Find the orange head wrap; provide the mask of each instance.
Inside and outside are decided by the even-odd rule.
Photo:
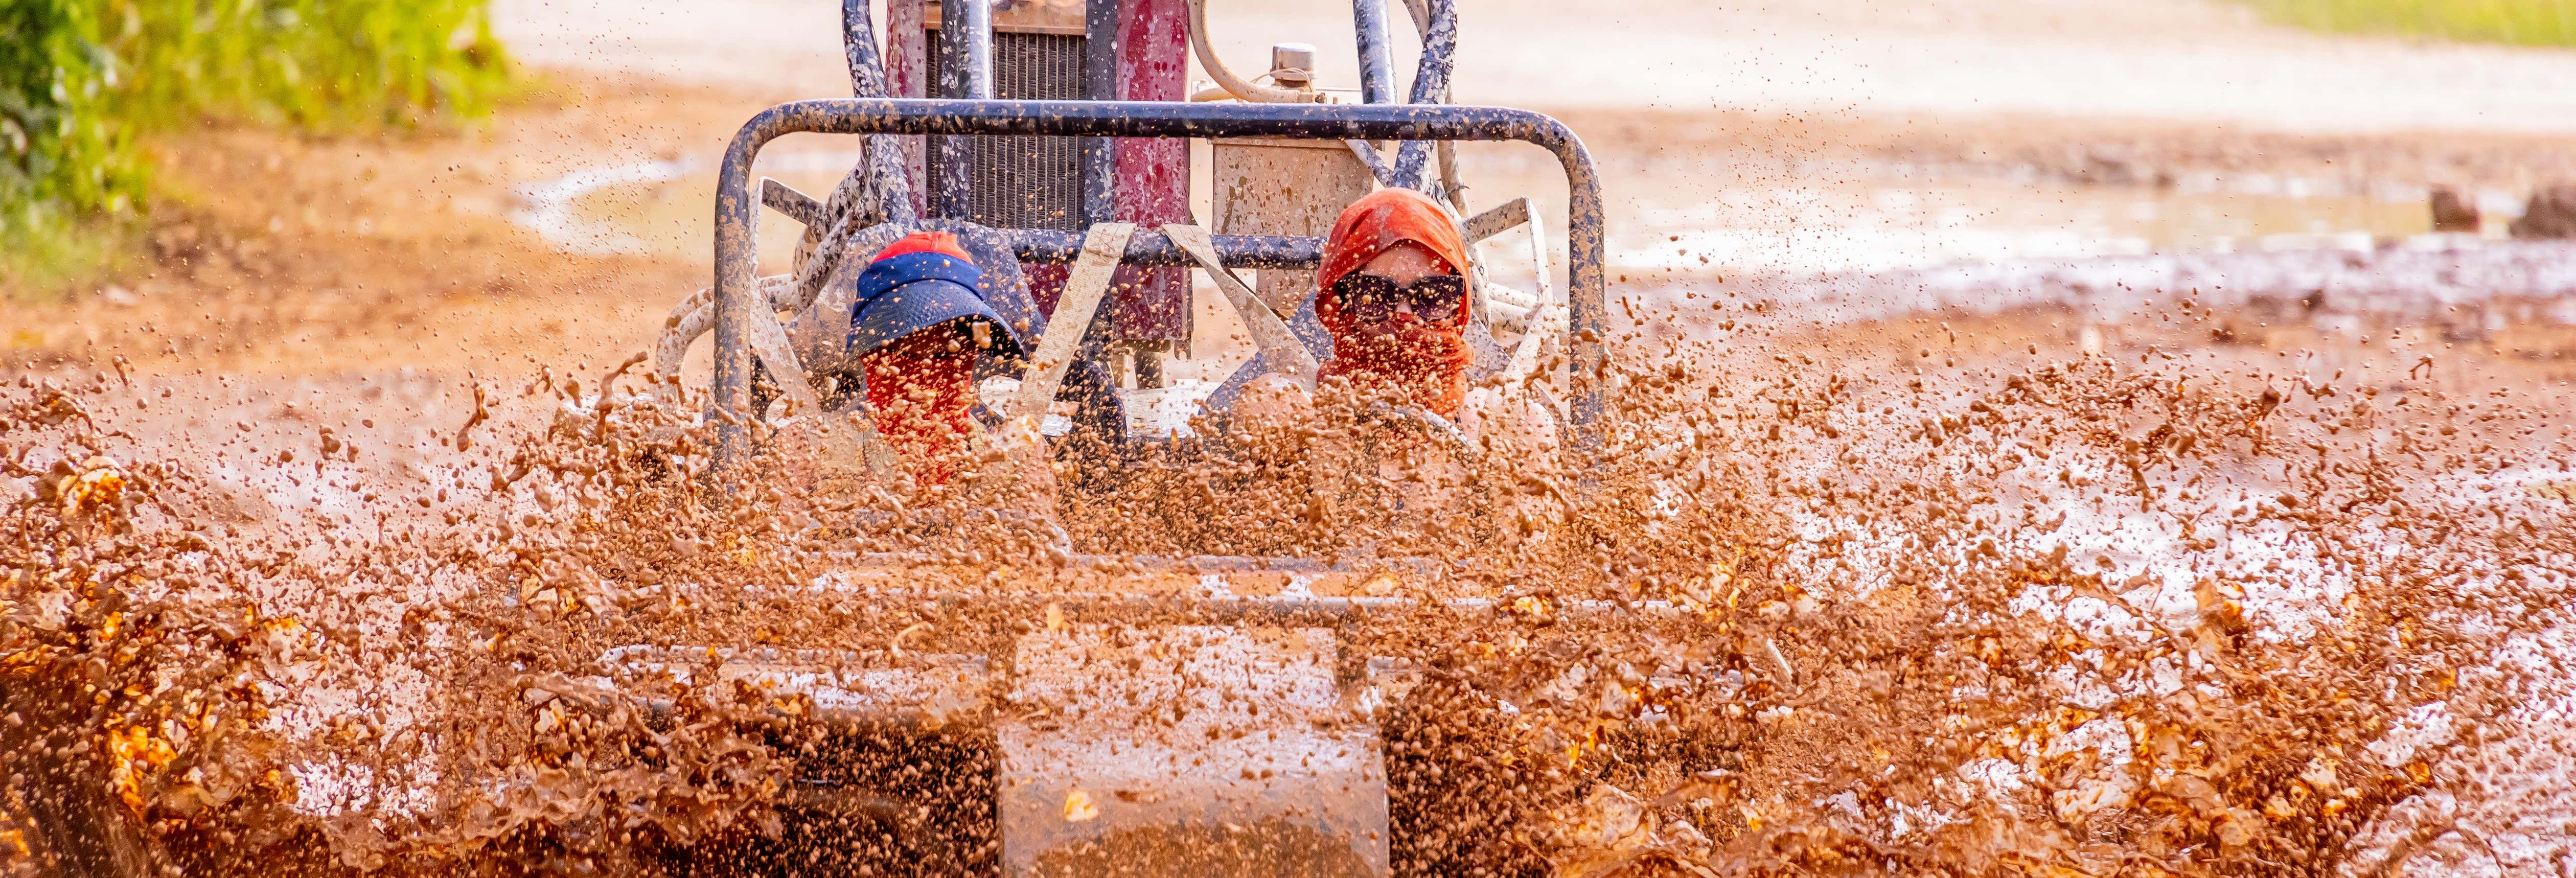
[[[1333,289],[1336,282],[1400,243],[1414,243],[1448,265],[1452,272],[1464,274],[1469,263],[1459,228],[1446,211],[1422,193],[1402,188],[1385,188],[1357,200],[1340,215],[1328,239],[1318,275],[1317,317],[1334,339],[1334,359],[1323,367],[1322,376],[1344,376],[1356,383],[1395,388],[1417,405],[1447,417],[1454,417],[1463,404],[1465,370],[1473,356],[1462,335],[1471,309],[1463,296],[1457,320],[1423,324],[1393,336],[1366,336]]]

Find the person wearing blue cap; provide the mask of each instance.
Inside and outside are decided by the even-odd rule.
[[[943,486],[955,477],[973,428],[975,364],[980,353],[1017,354],[1018,345],[1002,319],[977,290],[983,272],[951,233],[918,231],[887,246],[857,278],[848,350],[861,361],[868,405],[877,431],[900,456],[920,487]]]

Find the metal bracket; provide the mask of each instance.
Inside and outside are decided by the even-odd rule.
[[[810,227],[819,225],[825,221],[825,204],[775,179],[763,177],[759,183],[762,204]]]
[[[1076,262],[1054,312],[1049,319],[1015,397],[1013,410],[1004,414],[1006,418],[1025,418],[1034,423],[1042,420],[1105,293],[1136,226],[1129,222],[1098,223],[1089,228],[1081,255]]]
[[[1468,244],[1475,244],[1530,221],[1532,214],[1526,198],[1516,198],[1469,218],[1461,226]]]
[[[1246,285],[1223,266],[1206,230],[1195,225],[1167,224],[1161,228],[1166,236],[1196,259],[1216,283],[1244,322],[1257,348],[1300,386],[1311,392],[1317,379],[1318,367],[1312,354],[1297,340],[1284,321]]]
[[[1540,325],[1536,320],[1538,310],[1551,305],[1561,305],[1555,294],[1549,252],[1542,221],[1524,198],[1517,198],[1465,220],[1461,229],[1471,247],[1515,228],[1526,228],[1530,240],[1535,280],[1535,294],[1528,303],[1507,301],[1512,307],[1529,309],[1522,322],[1535,332]]]

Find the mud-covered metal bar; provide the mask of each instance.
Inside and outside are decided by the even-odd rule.
[[[1121,97],[1118,79],[1120,0],[1085,0],[1084,72],[1082,80],[1083,98],[1094,101],[1115,101]],[[1093,137],[1082,140],[1082,208],[1085,225],[1114,220],[1115,162],[1115,142],[1108,137]]]
[[[1392,103],[1395,99],[1391,37],[1387,15],[1386,0],[1353,0],[1357,51],[1360,70],[1362,101],[1369,104]]]
[[[1455,12],[1451,0],[1428,0],[1428,20],[1422,34],[1423,45],[1408,102],[1418,105],[1441,104],[1447,100],[1457,36]],[[1393,169],[1393,177],[1399,186],[1428,191],[1428,169],[1432,152],[1430,143],[1415,141],[1400,144]]]
[[[1247,236],[1225,235],[1212,238],[1223,264],[1229,268],[1313,269],[1321,264],[1322,238],[1291,236]],[[1062,230],[1006,228],[993,230],[1010,244],[1016,257],[1023,262],[1068,263],[1077,258],[1083,243],[1083,233]],[[761,203],[809,227],[829,219],[825,204],[772,178],[760,179]],[[1128,265],[1165,267],[1194,266],[1196,262],[1160,232],[1138,231],[1123,252],[1121,262]]]
[[[966,100],[990,100],[994,93],[992,12],[990,0],[953,0],[942,5],[941,38],[941,95]],[[959,138],[933,138],[936,172],[931,175],[932,214],[944,219],[972,219],[973,143]]]
[[[1323,244],[1321,237],[1225,235],[1212,237],[1222,263],[1229,268],[1315,269],[1321,264]],[[1072,261],[1080,252],[1082,233],[1053,230],[1002,229],[996,231],[1011,243],[1018,258],[1025,262],[1063,263]],[[1159,267],[1196,266],[1196,262],[1160,232],[1139,231],[1131,238],[1122,258],[1122,264]]]
[[[953,7],[957,14],[955,18],[942,26],[952,28],[949,35],[960,39],[958,59],[961,63],[961,97],[977,100],[991,100],[995,94],[995,80],[993,51],[994,35],[991,0],[956,0],[943,6],[943,10]]]
[[[884,97],[889,95],[888,79],[867,0],[843,0],[843,30],[845,57],[855,97]],[[887,220],[907,222],[917,219],[917,210],[911,196],[911,182],[903,161],[901,145],[891,136],[868,137],[863,167],[853,173],[864,173],[866,181],[875,188],[877,207]]]
[[[873,24],[867,0],[843,0],[843,20],[845,60],[853,84],[853,94],[864,98],[888,95],[885,72],[875,39]]]
[[[1571,431],[1578,447],[1597,447],[1603,412],[1599,381],[1607,356],[1602,341],[1606,312],[1605,222],[1597,172],[1580,139],[1562,123],[1543,114],[1507,108],[1446,105],[1206,104],[1147,102],[931,100],[926,99],[816,99],[777,105],[748,120],[730,144],[720,168],[715,235],[715,373],[711,417],[719,423],[719,465],[736,464],[747,451],[751,376],[747,318],[754,316],[756,207],[749,169],[762,146],[788,133],[998,135],[1171,138],[1258,137],[1309,139],[1526,141],[1556,155],[1569,183],[1569,326],[1574,375]]]

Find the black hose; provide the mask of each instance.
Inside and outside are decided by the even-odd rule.
[[[1362,99],[1364,103],[1388,103],[1394,101],[1394,91],[1392,67],[1391,35],[1387,19],[1386,0],[1353,0],[1356,40],[1361,72]]]
[[[1430,14],[1428,25],[1423,34],[1423,46],[1409,100],[1412,104],[1438,104],[1447,102],[1456,44],[1456,21],[1453,0],[1428,0]],[[1433,144],[1427,141],[1406,141],[1400,147],[1393,175],[1398,185],[1423,191],[1428,184],[1426,177]]]
[[[842,13],[846,62],[853,86],[854,97],[890,97],[888,81],[875,39],[867,0],[843,0]]]

